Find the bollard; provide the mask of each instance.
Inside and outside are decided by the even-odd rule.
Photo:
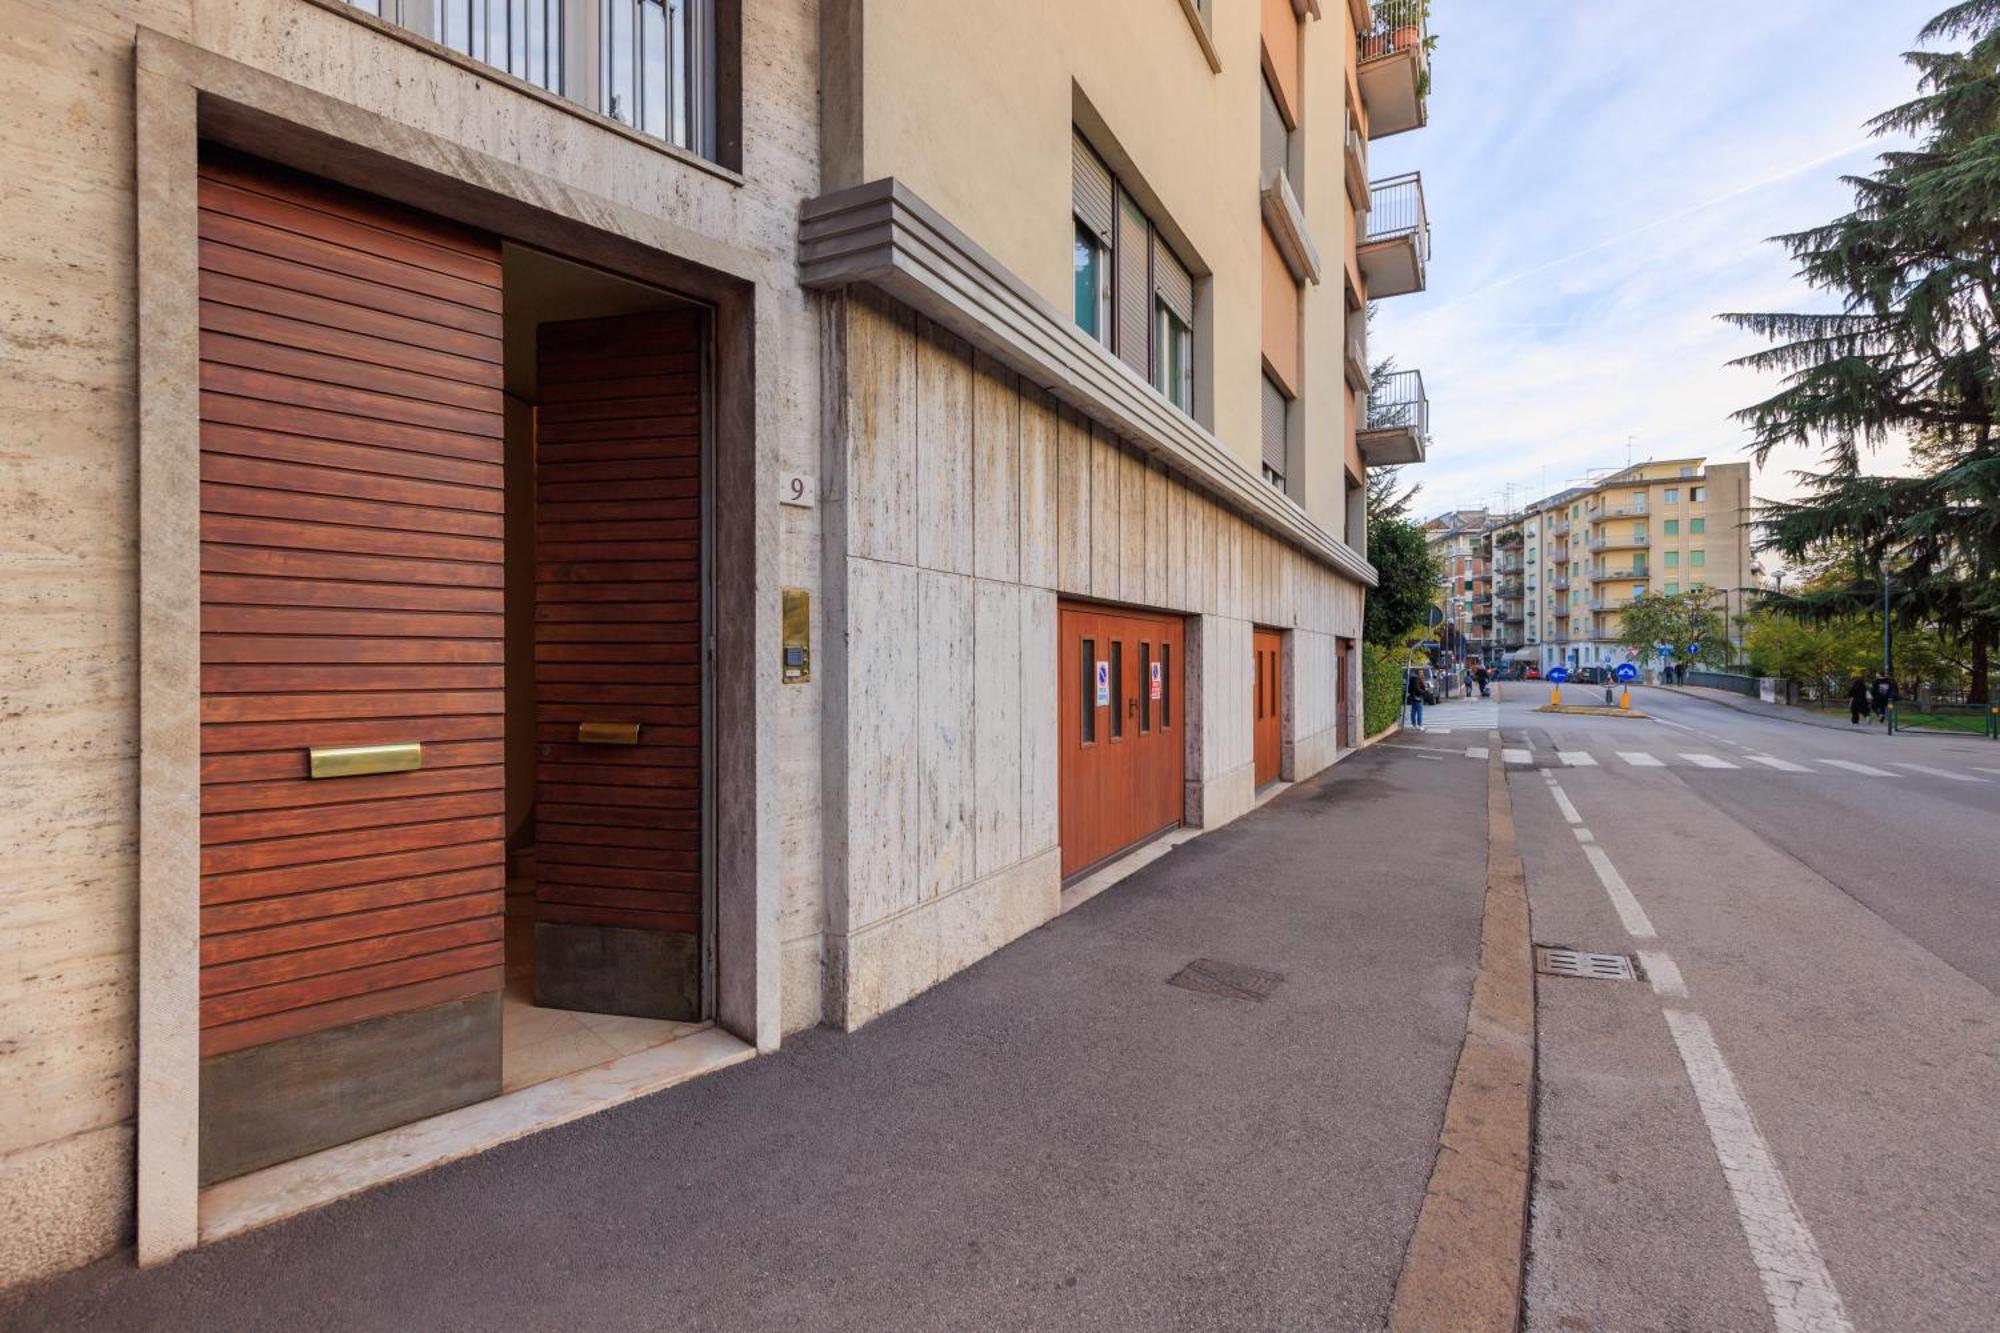
[[[1621,691],[1619,705],[1622,710],[1630,711],[1631,707],[1629,689]]]
[[[1550,706],[1553,708],[1560,708],[1561,704],[1561,695],[1560,684],[1552,687]]]

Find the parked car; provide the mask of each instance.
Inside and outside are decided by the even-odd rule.
[[[1609,679],[1608,669],[1594,665],[1578,667],[1573,673],[1573,680],[1577,683],[1591,685],[1606,683]]]

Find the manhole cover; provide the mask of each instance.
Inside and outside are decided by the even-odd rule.
[[[1594,979],[1632,981],[1637,979],[1631,959],[1623,954],[1590,953],[1571,948],[1538,946],[1536,950],[1536,971],[1543,974]]]
[[[1259,1001],[1267,999],[1284,979],[1282,974],[1262,969],[1210,959],[1196,959],[1167,980],[1168,984],[1196,992],[1232,998]]]

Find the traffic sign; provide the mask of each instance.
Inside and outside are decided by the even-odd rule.
[[[1628,662],[1617,664],[1614,670],[1615,678],[1622,683],[1629,683],[1637,679],[1639,675],[1639,671],[1635,664]]]
[[[1686,651],[1687,655],[1691,657],[1698,657],[1699,655],[1701,646],[1699,642],[1688,644]]]
[[[1549,670],[1546,677],[1552,684],[1560,685],[1569,679],[1569,672],[1567,668],[1562,666],[1556,666]]]

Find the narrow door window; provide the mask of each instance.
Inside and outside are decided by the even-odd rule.
[[[1255,654],[1255,717],[1260,720],[1264,717],[1264,653],[1259,649]]]
[[[1096,711],[1098,706],[1095,676],[1095,640],[1086,637],[1082,642],[1080,681],[1082,693],[1082,743],[1086,745],[1093,744],[1096,739]]]
[[[1122,738],[1124,702],[1122,665],[1122,641],[1114,639],[1109,644],[1110,700],[1110,738],[1114,740]]]
[[[1150,643],[1142,642],[1139,646],[1139,670],[1138,677],[1140,732],[1147,735],[1152,729],[1151,677],[1152,667],[1152,651]]]
[[[1163,730],[1171,727],[1171,646],[1163,642],[1160,648],[1160,667],[1162,682],[1160,706],[1160,724]]]

